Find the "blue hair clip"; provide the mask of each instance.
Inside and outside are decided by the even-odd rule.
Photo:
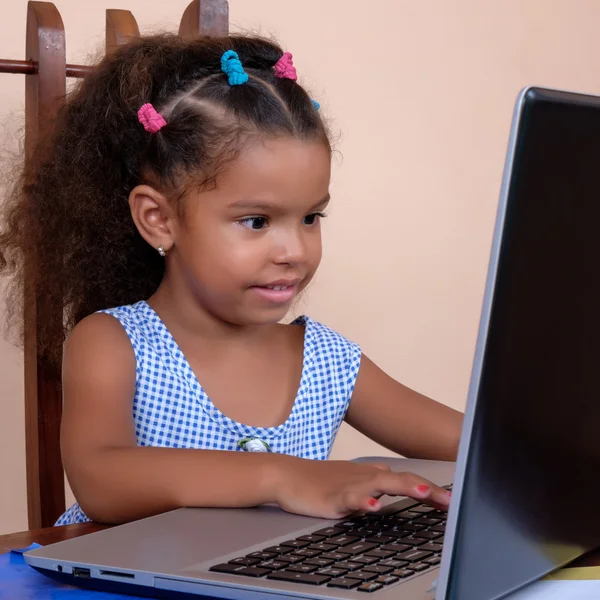
[[[228,50],[221,56],[221,69],[228,77],[228,81],[229,85],[241,85],[247,82],[249,78],[248,74],[244,70],[238,54],[233,50]]]
[[[313,99],[311,101],[314,107],[318,112],[320,108],[320,106],[319,102]]]

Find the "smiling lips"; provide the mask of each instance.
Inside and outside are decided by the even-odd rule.
[[[270,302],[277,304],[285,304],[292,300],[297,293],[300,280],[297,279],[285,281],[283,280],[264,285],[252,286],[252,289],[262,298]]]

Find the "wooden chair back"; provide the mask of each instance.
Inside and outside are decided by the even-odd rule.
[[[36,333],[40,315],[50,315],[58,323],[62,322],[63,306],[47,306],[46,299],[37,294],[35,303],[25,306],[25,325],[24,355],[27,494],[29,529],[36,529],[52,526],[65,509],[65,494],[64,475],[60,452],[60,425],[62,410],[62,397],[60,373],[50,367],[41,356],[36,341]],[[25,104],[25,160],[30,160],[33,152],[65,98],[67,77],[83,78],[93,67],[67,64],[65,46],[66,38],[62,17],[52,2],[29,1],[27,11],[25,60],[0,59],[0,72],[26,75]],[[227,36],[229,29],[228,6],[227,0],[193,0],[186,9],[181,20],[178,34],[188,40],[198,36]],[[105,49],[108,54],[121,44],[140,35],[138,25],[132,13],[126,10],[108,9],[106,13]],[[26,260],[25,273],[32,270],[32,258]]]

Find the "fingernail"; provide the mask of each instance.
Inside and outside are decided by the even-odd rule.
[[[452,492],[448,492],[448,497],[451,498],[452,498]]]
[[[426,494],[430,491],[431,487],[423,484],[422,485],[418,485],[416,488],[417,491],[422,494]]]
[[[374,498],[370,498],[368,501],[369,506],[374,507],[376,506],[378,501]]]

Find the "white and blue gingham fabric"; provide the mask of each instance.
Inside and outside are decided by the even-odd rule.
[[[243,451],[237,443],[246,438],[257,438],[267,443],[272,451],[309,459],[323,460],[328,457],[335,437],[347,410],[360,366],[361,352],[359,347],[325,326],[306,317],[300,317],[293,324],[305,326],[303,366],[300,383],[294,405],[287,420],[279,426],[266,428],[254,427],[237,423],[220,412],[212,403],[198,381],[185,357],[161,319],[144,300],[135,304],[102,311],[115,317],[123,326],[131,342],[136,357],[136,390],[133,405],[133,414],[138,445],[145,446]],[[78,504],[74,504],[59,519],[56,524],[62,525],[90,521]]]

